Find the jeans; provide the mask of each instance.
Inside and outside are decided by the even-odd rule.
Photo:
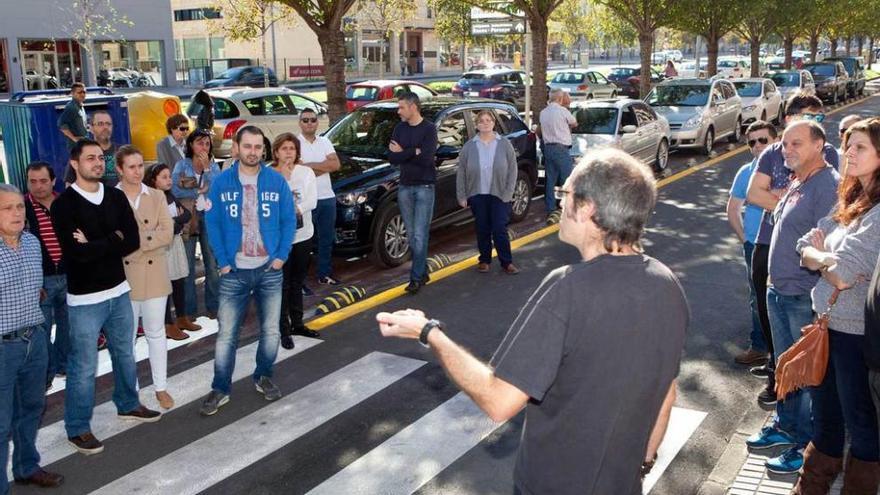
[[[811,322],[813,315],[811,298],[810,294],[790,296],[780,294],[771,286],[767,295],[768,313],[770,321],[774,348],[778,356],[786,351],[801,335],[801,328]],[[776,423],[779,428],[789,434],[800,447],[805,446],[812,437],[810,395],[803,389],[790,394],[776,404]]]
[[[167,302],[167,295],[145,300],[131,300],[133,315],[133,346],[136,339],[138,317],[142,319],[144,332],[148,347],[148,353],[153,383],[156,392],[167,390],[167,340],[164,319]]]
[[[317,239],[317,254],[318,262],[316,275],[318,278],[329,277],[333,275],[332,264],[332,253],[336,237],[335,225],[336,221],[336,197],[318,200],[316,208],[312,211],[315,230],[315,235]]]
[[[129,412],[140,405],[136,384],[136,361],[133,353],[134,339],[134,321],[129,292],[97,304],[74,306],[69,306],[70,336],[70,352],[68,362],[64,420],[68,437],[78,436],[91,431],[90,423],[95,402],[95,379],[98,357],[96,341],[103,327],[112,363],[114,382],[113,400],[119,413]]]
[[[751,267],[751,279],[756,295],[757,311],[763,333],[765,343],[771,356],[768,366],[775,369],[775,357],[770,324],[767,307],[767,288],[769,256],[769,245],[763,244],[755,244],[752,256]]]
[[[569,147],[553,143],[545,143],[543,146],[543,156],[545,171],[545,192],[544,196],[547,214],[557,209],[554,191],[555,186],[564,184],[571,173],[573,168],[573,160],[569,153]]]
[[[256,359],[255,382],[261,377],[271,377],[280,341],[279,324],[281,309],[283,270],[271,270],[269,263],[256,269],[234,269],[220,278],[220,305],[218,316],[219,329],[215,346],[215,359],[212,389],[226,395],[230,393],[232,376],[234,369],[240,326],[244,319],[252,292],[255,299],[261,329]]]
[[[752,267],[752,259],[755,246],[752,242],[743,242],[743,253],[746,264],[749,289],[749,304],[752,323],[752,329],[750,333],[750,345],[751,349],[762,352],[767,352],[767,345],[765,341],[757,306],[757,297],[754,285],[751,279]]]
[[[43,287],[47,294],[47,298],[40,303],[45,320],[44,326],[48,351],[48,363],[47,374],[49,380],[57,373],[65,373],[66,369],[69,345],[69,333],[68,308],[66,300],[67,290],[66,275],[52,275],[44,277]],[[51,340],[51,331],[53,323],[56,327],[54,344]]]
[[[46,342],[47,336],[42,325],[34,327],[30,336],[10,340],[0,341],[0,438],[4,439],[0,452],[0,463],[2,470],[0,477],[0,493],[4,494],[8,492],[7,463],[9,452],[8,441],[11,436],[14,447],[12,462],[14,478],[27,478],[34,474],[39,467],[40,457],[35,444],[38,430],[45,403],[46,375],[48,359]]]
[[[410,250],[412,254],[412,262],[410,276],[411,281],[422,282],[427,275],[427,267],[426,262],[428,249],[430,225],[433,215],[435,192],[435,185],[416,185],[414,186],[400,186],[398,193],[398,203],[405,226]]]
[[[280,315],[280,331],[282,336],[290,336],[292,330],[300,330],[304,328],[303,317],[304,308],[302,288],[307,275],[311,257],[312,239],[307,239],[292,245],[288,258],[283,268],[282,301]]]
[[[490,264],[493,241],[502,267],[506,267],[512,263],[512,257],[510,241],[507,231],[511,209],[510,203],[506,203],[496,196],[485,194],[480,194],[468,198],[468,203],[472,211],[475,220],[477,241],[479,253],[479,263]]]
[[[829,356],[828,365],[823,382],[817,387],[811,389],[813,420],[813,444],[820,452],[833,457],[843,457],[846,431],[850,432],[850,455],[862,461],[873,462],[880,460],[877,418],[869,387],[868,372],[864,358],[865,336],[861,335],[846,334],[829,329]]]
[[[190,237],[184,241],[188,262],[189,274],[186,279],[185,288],[186,309],[185,313],[177,312],[177,316],[187,315],[193,317],[198,313],[198,303],[196,295],[195,251],[197,241],[200,247],[205,276],[205,308],[208,313],[216,313],[218,309],[218,269],[215,257],[209,243],[203,213],[199,211],[199,235]]]

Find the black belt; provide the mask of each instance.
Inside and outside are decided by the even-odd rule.
[[[570,149],[573,146],[571,145],[567,145],[560,143],[545,143],[545,145],[552,145],[565,147]]]
[[[29,338],[38,327],[36,326],[29,326],[31,327],[26,327],[7,333],[0,335],[0,340],[4,341],[21,339],[25,339]]]

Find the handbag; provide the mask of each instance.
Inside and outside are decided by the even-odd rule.
[[[776,392],[778,399],[783,401],[786,395],[801,388],[820,385],[825,377],[829,355],[828,328],[831,311],[840,293],[840,289],[835,289],[828,301],[828,309],[816,317],[815,321],[801,329],[802,336],[787,350],[778,357],[775,375],[776,381]]]
[[[172,242],[169,246],[167,254],[167,265],[169,280],[178,280],[187,277],[189,273],[188,261],[182,237],[179,233],[173,237]]]

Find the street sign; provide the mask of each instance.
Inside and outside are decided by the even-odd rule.
[[[490,8],[484,9],[476,7],[471,7],[471,35],[497,35],[524,34],[526,31],[525,16],[523,12],[515,7],[511,2],[504,1],[490,3]]]
[[[471,35],[498,35],[521,34],[525,33],[525,24],[522,20],[510,18],[506,20],[495,20],[488,22],[472,22],[471,27]]]

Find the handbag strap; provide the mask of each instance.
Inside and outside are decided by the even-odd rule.
[[[822,315],[829,315],[837,301],[839,295],[842,290],[835,288],[828,300],[828,306],[827,310]]]

